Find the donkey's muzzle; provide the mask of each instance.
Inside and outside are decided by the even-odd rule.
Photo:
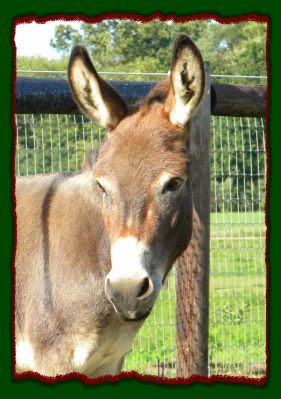
[[[134,312],[133,314],[123,313],[117,312],[117,314],[122,320],[132,322],[142,321],[146,319],[149,315],[151,311],[152,308],[147,311],[143,313],[139,312]]]
[[[153,284],[150,278],[146,276],[146,277],[135,280],[136,279],[126,279],[122,278],[113,280],[107,277],[105,284],[105,291],[108,298],[113,305],[118,316],[127,321],[139,321],[145,319],[149,314],[152,306],[151,302],[153,290]]]

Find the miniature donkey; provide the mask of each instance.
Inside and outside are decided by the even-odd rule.
[[[110,132],[101,148],[95,161],[88,160],[80,172],[18,178],[16,185],[17,240],[15,274],[15,314],[16,372],[34,371],[44,376],[64,375],[73,372],[79,372],[92,378],[120,373],[124,358],[145,319],[149,314],[171,267],[189,244],[192,228],[192,196],[186,142],[191,120],[201,101],[204,91],[204,66],[199,50],[187,36],[181,34],[175,42],[170,75],[152,89],[137,107],[128,106],[110,86],[97,73],[86,50],[80,46],[73,48],[68,67],[69,82],[74,99],[84,114]]]

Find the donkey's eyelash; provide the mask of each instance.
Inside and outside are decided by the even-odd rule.
[[[182,185],[184,183],[184,179],[177,177],[170,179],[164,186],[162,190],[162,192],[163,194],[167,192],[174,192],[178,191],[178,190]]]
[[[103,194],[106,194],[107,193],[105,188],[97,181],[96,182],[97,186],[99,189],[100,190],[101,190]]]
[[[114,186],[111,181],[104,177],[97,177],[95,180],[96,183],[98,188],[105,194],[107,194],[113,192],[114,192]]]

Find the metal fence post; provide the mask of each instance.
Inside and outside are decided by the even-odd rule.
[[[176,276],[177,314],[176,318],[177,332],[177,360],[176,365],[177,377],[185,378],[194,375],[208,376],[208,307],[210,234],[209,230],[210,216],[210,111],[210,83],[208,67],[206,65],[206,95],[192,123],[190,135],[188,142],[191,165],[191,170],[194,208],[193,225],[193,231],[190,244],[178,261]]]

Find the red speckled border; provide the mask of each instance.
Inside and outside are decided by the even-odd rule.
[[[15,305],[15,271],[16,233],[15,187],[15,162],[16,134],[14,133],[13,158],[12,169],[13,191],[14,239],[13,264],[13,299],[12,303],[13,315],[12,331],[13,337],[13,376],[15,380],[20,380],[28,378],[33,378],[45,382],[54,383],[71,379],[77,379],[81,380],[86,384],[95,384],[106,381],[115,382],[124,379],[136,378],[142,381],[150,381],[162,384],[177,385],[190,384],[194,382],[202,382],[206,383],[219,382],[225,382],[249,384],[254,385],[262,385],[266,383],[268,379],[268,309],[269,287],[268,243],[269,236],[268,227],[268,201],[269,173],[270,169],[269,160],[268,125],[269,99],[270,73],[270,67],[268,58],[269,38],[270,34],[269,29],[269,25],[270,21],[268,17],[255,14],[248,14],[232,18],[222,18],[215,14],[195,14],[191,16],[182,16],[178,17],[173,14],[163,15],[160,13],[155,13],[147,17],[136,14],[131,14],[107,13],[94,18],[89,18],[81,14],[71,16],[62,14],[52,15],[45,17],[28,16],[14,19],[13,24],[13,32],[12,43],[14,51],[14,61],[13,84],[12,125],[15,132],[16,130],[15,117],[16,104],[15,93],[16,71],[16,58],[15,29],[18,24],[31,22],[42,23],[58,20],[65,21],[79,21],[89,23],[100,22],[106,19],[129,19],[144,22],[149,22],[155,19],[159,19],[163,21],[173,20],[175,22],[185,22],[195,20],[201,20],[212,19],[222,24],[236,23],[247,21],[254,21],[267,24],[266,56],[267,68],[267,77],[266,122],[266,142],[267,164],[266,195],[265,219],[266,227],[266,248],[265,252],[266,272],[266,376],[259,378],[240,377],[217,375],[213,375],[209,377],[194,375],[188,378],[167,378],[141,374],[134,371],[130,372],[123,372],[117,376],[105,376],[94,379],[91,379],[79,373],[72,373],[64,375],[59,375],[55,377],[45,377],[37,373],[32,372],[28,372],[17,374],[15,370],[15,327],[14,323]]]

